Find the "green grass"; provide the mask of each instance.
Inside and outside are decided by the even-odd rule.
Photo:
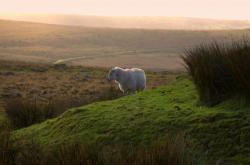
[[[250,106],[245,105],[236,99],[224,102],[214,107],[202,107],[197,104],[198,96],[194,86],[189,79],[181,77],[175,82],[170,85],[161,87],[156,89],[150,89],[136,95],[127,96],[116,100],[95,103],[85,106],[69,110],[60,116],[56,118],[15,132],[16,138],[28,141],[33,138],[39,141],[41,145],[48,148],[55,145],[72,141],[79,141],[87,143],[96,142],[100,142],[106,145],[129,144],[149,144],[157,140],[163,140],[167,134],[171,134],[186,133],[192,140],[193,146],[201,148],[210,157],[217,159],[226,159],[237,164],[250,162]]]

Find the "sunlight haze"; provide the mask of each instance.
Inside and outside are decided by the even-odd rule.
[[[89,15],[112,16],[153,16],[188,17],[210,18],[223,19],[250,19],[250,9],[249,11],[250,1],[248,0],[202,0],[204,1],[198,0],[70,0],[44,0],[40,1],[28,0],[0,0],[0,13],[21,13],[31,13],[54,14],[66,14]]]

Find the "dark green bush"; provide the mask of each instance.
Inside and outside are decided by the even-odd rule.
[[[250,95],[250,44],[247,39],[243,39],[239,41],[233,41],[230,43],[222,43],[214,42],[207,44],[202,44],[194,48],[185,51],[185,53],[182,57],[186,65],[187,70],[192,77],[195,84],[198,90],[201,102],[207,105],[214,105],[219,103],[232,96],[237,95],[247,97]]]

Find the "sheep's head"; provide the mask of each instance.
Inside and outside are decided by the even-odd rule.
[[[110,70],[108,75],[107,78],[108,81],[119,81],[121,77],[122,70],[123,69],[119,67],[115,67]]]

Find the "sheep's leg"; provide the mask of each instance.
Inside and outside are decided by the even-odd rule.
[[[131,94],[136,94],[136,90],[132,89],[129,89],[128,92],[128,94],[133,95]]]
[[[120,84],[118,84],[120,90],[122,91],[124,97],[125,96],[127,95],[127,89],[124,89],[122,85]]]
[[[135,92],[137,91],[132,91],[131,93],[132,95],[137,93]]]
[[[143,91],[146,87],[146,85],[144,83],[143,85],[138,87],[137,90],[139,92]]]
[[[129,94],[129,90],[124,90],[123,93],[124,97],[125,96]]]
[[[129,89],[127,92],[127,95],[130,95],[131,93],[131,91]]]
[[[141,88],[136,91],[141,92],[144,90],[144,89],[145,88]]]

